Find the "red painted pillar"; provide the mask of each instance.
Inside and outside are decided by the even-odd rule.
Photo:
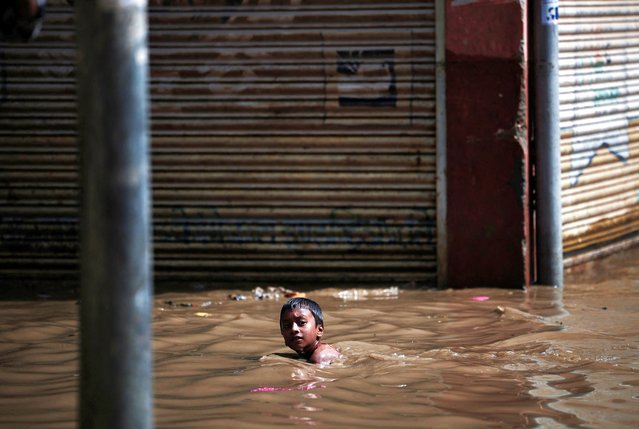
[[[515,0],[446,0],[445,51],[446,58],[447,206],[446,256],[447,260],[446,286],[455,288],[470,287],[521,287],[529,283],[529,272],[528,151],[526,3]]]

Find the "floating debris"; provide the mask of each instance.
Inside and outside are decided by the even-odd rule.
[[[189,302],[176,302],[169,300],[168,301],[164,301],[164,303],[170,306],[175,307],[191,307],[195,306],[191,303]]]
[[[251,295],[237,294],[232,294],[228,295],[228,299],[236,301],[242,301],[250,299],[261,300],[279,300],[283,298],[306,297],[306,293],[291,290],[280,286],[268,286],[264,287],[257,287],[251,290]]]
[[[204,307],[209,307],[215,304],[222,304],[222,301],[205,301],[201,303],[186,302],[182,302],[170,300],[167,300],[163,303],[170,307],[183,307],[187,308]]]
[[[280,286],[269,286],[265,289],[261,287],[257,287],[252,290],[255,299],[262,300],[268,299],[269,300],[277,300],[283,297],[285,298],[304,297],[307,295],[301,292],[294,291]]]
[[[373,299],[384,299],[397,298],[399,294],[399,287],[393,286],[388,288],[368,289],[350,289],[339,291],[336,295],[336,297],[345,300],[365,300],[370,298]]]

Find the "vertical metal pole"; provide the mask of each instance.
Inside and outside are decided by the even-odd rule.
[[[535,79],[535,119],[537,203],[536,207],[538,283],[548,285],[563,286],[563,259],[561,209],[560,129],[559,124],[558,35],[559,0],[535,0],[533,7]]]
[[[436,57],[436,165],[437,209],[437,286],[442,289],[448,287],[448,279],[447,212],[447,149],[446,94],[446,77],[445,44],[446,39],[445,28],[445,0],[436,0],[435,5]]]
[[[82,428],[149,428],[153,427],[152,400],[151,316],[152,304],[152,273],[151,262],[147,86],[148,63],[147,42],[146,0],[79,0],[75,2],[78,48],[78,88],[81,194],[81,352],[80,423]]]

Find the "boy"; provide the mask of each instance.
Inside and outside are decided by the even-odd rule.
[[[322,364],[329,364],[340,356],[339,352],[335,348],[328,344],[319,341],[323,335],[324,328],[322,311],[319,305],[312,300],[305,298],[292,298],[283,305],[280,316],[280,329],[286,345],[311,363]]]

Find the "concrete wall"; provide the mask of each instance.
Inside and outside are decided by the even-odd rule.
[[[520,287],[529,283],[529,238],[528,179],[527,54],[526,3],[512,0],[446,0],[446,19],[445,42],[446,47],[447,195],[447,271],[444,277],[446,287]]]

